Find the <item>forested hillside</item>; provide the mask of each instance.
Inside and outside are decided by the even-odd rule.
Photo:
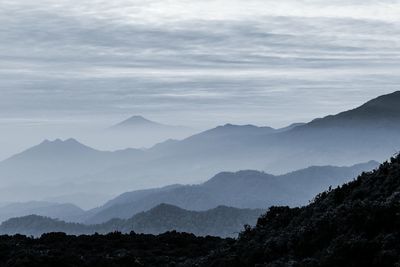
[[[139,213],[128,219],[113,219],[101,224],[89,225],[74,223],[69,223],[51,218],[33,215],[9,219],[0,225],[0,234],[22,234],[30,236],[39,236],[44,233],[55,232],[62,232],[75,235],[84,234],[92,234],[96,233],[105,234],[112,232],[119,231],[123,233],[129,233],[133,231],[137,233],[158,234],[174,230],[180,232],[192,233],[198,236],[204,236],[208,235],[226,237],[237,237],[245,224],[251,225],[255,225],[257,219],[264,211],[260,209],[240,209],[222,206],[206,211],[189,211],[171,205],[161,204],[156,207],[148,211]]]
[[[378,170],[363,174],[355,181],[344,185],[334,190],[321,193],[315,199],[313,203],[303,208],[273,207],[259,219],[256,227],[250,228],[243,232],[237,242],[232,246],[227,247],[217,255],[212,255],[204,265],[209,266],[255,266],[259,264],[262,266],[398,266],[400,262],[400,245],[398,241],[400,237],[400,155],[383,164]]]
[[[159,235],[115,234],[73,237],[62,234],[47,234],[38,239],[34,239],[21,236],[8,237],[4,236],[0,237],[0,265],[7,262],[9,266],[75,266],[158,266],[306,266],[377,266],[398,266],[400,262],[400,184],[400,155],[384,163],[375,171],[364,173],[355,180],[338,188],[321,193],[307,206],[301,208],[273,207],[264,215],[259,218],[255,228],[246,227],[237,240],[213,238],[197,238],[193,235],[170,233]]]

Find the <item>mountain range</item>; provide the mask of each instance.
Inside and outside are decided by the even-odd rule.
[[[88,136],[85,141],[89,142],[103,149],[123,149],[129,147],[133,147],[142,149],[151,147],[167,140],[179,140],[190,136],[199,131],[196,129],[184,126],[164,124],[151,120],[139,115],[134,115],[103,130],[93,136]]]
[[[221,205],[240,208],[263,209],[270,206],[279,205],[299,206],[307,204],[316,194],[331,187],[335,187],[351,180],[364,171],[369,171],[379,166],[377,162],[372,161],[367,163],[354,165],[350,167],[316,166],[282,175],[276,176],[261,172],[248,170],[233,173],[229,172],[220,173],[204,183],[197,185],[174,185],[162,188],[127,192],[109,201],[102,206],[88,211],[82,219],[83,222],[91,224],[104,222],[114,218],[128,218],[135,214],[152,208],[162,203],[166,203],[186,209],[199,211],[211,209]]]
[[[216,174],[224,171],[257,170],[275,174],[281,174],[315,165],[333,165],[337,166],[350,165],[371,160],[381,161],[400,149],[400,117],[399,113],[400,99],[400,91],[374,99],[357,108],[339,114],[317,119],[305,124],[297,124],[281,129],[248,125],[241,126],[229,124],[211,129],[191,136],[182,140],[168,141],[143,150],[129,149],[110,152],[96,150],[86,146],[73,139],[65,140],[46,141],[41,144],[12,157],[0,163],[1,196],[0,201],[29,201],[40,196],[46,199],[68,194],[83,193],[106,194],[117,195],[128,190],[165,186],[171,184],[190,184],[202,182]],[[148,123],[145,119],[134,117],[133,124]]]
[[[61,204],[57,203],[45,202],[31,201],[33,202],[19,203],[13,203],[5,205],[0,207],[0,222],[8,219],[14,217],[18,217],[25,216],[33,214],[49,217],[56,218],[63,220],[75,220],[83,216],[85,212],[80,208],[72,204]]]
[[[397,266],[400,261],[400,246],[398,241],[400,220],[400,156],[396,156],[373,171],[363,173],[356,179],[335,189],[330,189],[317,195],[311,203],[303,207],[290,208],[286,206],[270,207],[268,212],[259,217],[255,226],[246,226],[236,239],[223,239],[215,237],[197,237],[191,234],[173,231],[158,235],[147,235],[134,233],[124,234],[115,232],[104,235],[95,234],[91,235],[71,236],[64,233],[49,233],[36,238],[19,235],[11,236],[0,236],[0,244],[1,250],[0,265],[9,265],[15,263],[32,266],[166,266],[302,266],[346,266],[365,267]],[[32,226],[39,233],[47,227],[63,230],[66,228],[56,228],[59,222],[49,221],[32,215],[31,218],[14,219],[0,226],[2,231],[11,233],[20,232]],[[168,214],[179,214],[183,211],[174,212],[173,206]]]
[[[331,187],[335,187],[349,181],[362,172],[371,170],[378,166],[377,162],[372,161],[362,164],[358,164],[350,167],[316,166],[277,176],[253,170],[219,173],[209,180],[203,183],[195,185],[181,185],[177,184],[164,187],[126,192],[108,201],[102,206],[84,211],[71,204],[62,204],[47,202],[12,203],[0,208],[0,219],[4,220],[14,217],[34,214],[72,222],[79,222],[89,224],[99,224],[116,218],[127,219],[138,213],[149,210],[163,203],[174,205],[188,210],[199,211],[209,210],[221,205],[241,208],[262,209],[274,205],[282,205],[299,206],[307,204],[315,194]]]
[[[54,232],[62,232],[77,235],[81,234],[108,233],[118,231],[125,233],[133,231],[137,233],[143,233],[158,234],[170,231],[175,231],[191,233],[201,236],[205,236],[209,235],[227,237],[235,237],[242,230],[244,225],[255,225],[257,219],[264,211],[260,209],[240,209],[222,206],[209,210],[200,212],[184,210],[175,206],[165,204],[161,204],[148,211],[139,213],[128,219],[114,219],[101,224],[93,225],[88,225],[73,223],[69,223],[51,218],[34,215],[30,215],[22,217],[9,219],[0,225],[0,234],[23,234],[31,236],[39,236],[45,233]]]

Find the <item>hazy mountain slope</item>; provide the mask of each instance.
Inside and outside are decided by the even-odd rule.
[[[56,203],[70,203],[78,206],[85,210],[94,209],[92,208],[98,207],[99,203],[103,203],[108,200],[112,198],[112,195],[91,193],[84,193],[76,192],[78,193],[74,193],[59,195],[52,197],[46,197],[43,201],[51,202]]]
[[[160,190],[146,191],[144,195],[142,191],[126,193],[107,203],[103,206],[93,211],[91,215],[86,218],[86,223],[101,223],[113,218],[128,218],[134,214],[151,208],[161,203],[167,203],[191,210],[207,210],[222,205],[244,208],[262,208],[274,205],[287,205],[294,206],[306,204],[317,193],[327,189],[331,186],[336,186],[349,181],[363,171],[368,171],[378,166],[377,161],[348,167],[334,167],[330,166],[312,167],[280,176],[276,176],[256,171],[242,171],[235,173],[224,172],[217,175],[208,181],[199,185],[171,187]]]
[[[315,120],[306,125],[305,128],[316,127],[343,127],[343,126],[356,128],[361,127],[369,127],[376,128],[387,127],[400,129],[400,113],[400,91],[397,91],[391,94],[381,96],[369,101],[361,106],[352,110],[346,111],[333,116],[328,116],[324,118]]]
[[[272,157],[272,152],[278,152],[278,158],[282,154],[290,153],[291,155],[305,152],[311,152],[328,157],[336,157],[335,152],[339,150],[343,151],[342,157],[347,158],[347,154],[352,154],[359,155],[359,151],[347,151],[345,146],[353,144],[351,147],[356,147],[360,150],[371,150],[368,154],[369,159],[374,158],[372,151],[377,149],[381,151],[386,150],[385,155],[378,155],[386,157],[389,153],[394,153],[393,149],[399,148],[400,144],[397,139],[384,141],[388,136],[392,137],[400,132],[400,114],[399,110],[400,102],[400,90],[391,94],[378,97],[355,109],[318,119],[306,124],[300,124],[293,127],[289,127],[288,130],[282,132],[266,131],[260,129],[256,130],[254,128],[251,134],[247,131],[240,135],[231,133],[223,136],[227,141],[219,140],[211,144],[204,141],[213,141],[213,139],[203,137],[209,135],[218,129],[211,130],[186,139],[181,142],[181,146],[191,149],[190,143],[196,143],[198,147],[213,147],[213,151],[218,153],[225,150],[224,144],[228,142],[232,149],[239,148],[243,149],[242,154],[255,158],[260,155],[264,155],[265,165],[269,165],[268,162],[278,162],[277,158]],[[224,126],[226,132],[238,132],[238,130],[234,131],[235,127]],[[307,159],[312,156],[305,153],[302,156]],[[309,150],[316,148],[318,145],[319,151]],[[299,162],[299,158],[290,158]],[[378,144],[382,144],[383,148],[379,148]],[[306,165],[316,165],[313,162]],[[241,157],[241,154],[232,156]],[[391,143],[394,146],[388,147]],[[344,161],[340,164],[346,164]]]
[[[163,125],[149,120],[141,116],[139,116],[135,115],[111,127],[111,129],[126,128],[145,127],[150,127],[155,126],[153,127],[161,126]]]
[[[399,204],[400,180],[400,155],[386,163],[382,164],[378,170],[361,175],[357,180],[349,183],[337,189],[319,194],[313,203],[305,207],[293,209],[286,207],[276,207],[272,208],[258,220],[257,226],[242,233],[238,241],[233,245],[219,250],[202,263],[197,263],[201,266],[340,266],[396,266],[400,261],[400,245],[397,241],[400,235],[400,208]]]
[[[274,133],[276,130],[270,127],[259,127],[252,125],[237,125],[227,124],[200,133],[189,137],[178,142],[172,143],[168,146],[157,146],[149,150],[149,153],[165,155],[170,155],[174,157],[187,156],[189,155],[198,159],[202,159],[205,155],[212,158],[218,157],[223,154],[227,155],[233,152],[239,153],[238,149],[244,145],[249,140]],[[222,162],[225,158],[221,158]],[[189,158],[190,161],[193,158]]]
[[[141,199],[149,196],[155,194],[168,191],[173,190],[182,186],[183,185],[172,185],[164,187],[152,189],[138,190],[139,191],[127,192],[122,194],[112,199],[102,206],[103,208],[107,208],[115,205],[122,204],[129,202],[133,202],[138,201]]]
[[[74,139],[70,139],[63,141],[58,139],[53,141],[46,140],[40,144],[24,151],[4,161],[0,162],[0,176],[9,178],[3,183],[31,182],[35,183],[55,181],[67,181],[71,182],[72,179],[100,171],[114,165],[123,164],[139,158],[143,154],[141,150],[130,149],[113,152],[99,151],[91,148],[80,143]]]
[[[312,121],[306,124],[288,128],[284,131],[279,131],[266,127],[225,125],[198,134],[177,142],[171,142],[167,145],[159,145],[147,151],[147,160],[136,166],[109,170],[105,173],[99,173],[99,177],[105,177],[113,173],[123,176],[129,170],[134,171],[139,176],[145,177],[149,186],[160,184],[160,182],[178,183],[197,182],[216,173],[223,171],[237,171],[245,169],[251,169],[264,170],[270,173],[280,174],[314,165],[321,165],[332,164],[338,166],[364,162],[372,159],[380,161],[400,150],[400,122],[395,112],[400,104],[399,91],[372,100],[358,108],[346,112]]]
[[[156,206],[151,200],[147,203],[143,203],[143,200],[150,199],[154,195],[169,191],[180,187],[180,185],[165,186],[167,187],[133,191],[124,193],[108,201],[104,205],[92,209],[87,211],[83,215],[78,218],[74,218],[77,222],[100,223],[110,220],[114,218],[129,218],[135,214],[142,211],[148,210]],[[124,213],[125,216],[121,216],[121,209],[118,207],[125,207],[126,203],[131,203],[133,202],[142,203],[144,204],[139,206],[144,209],[129,209],[129,213]],[[106,209],[107,219],[94,219],[97,218],[103,218],[102,214]],[[156,204],[162,203],[161,201]]]
[[[125,120],[110,127],[99,136],[105,142],[110,142],[118,147],[132,147],[147,148],[171,139],[183,139],[190,136],[198,131],[189,127],[159,123],[140,116],[135,115]]]
[[[14,203],[10,204],[0,207],[0,222],[8,219],[14,217],[19,217],[33,214],[38,215],[66,220],[73,220],[80,217],[85,213],[82,209],[74,205],[70,204],[62,204],[47,202],[28,202],[26,203]]]
[[[280,174],[314,165],[325,165],[329,164],[339,166],[374,160],[383,160],[400,149],[400,132],[398,110],[400,103],[399,91],[370,101],[361,107],[342,113],[313,121],[307,124],[293,126],[282,131],[267,127],[224,125],[179,141],[170,141],[144,151],[131,149],[113,152],[98,151],[84,146],[74,140],[47,142],[0,163],[0,201],[6,201],[10,198],[24,198],[27,194],[32,199],[42,199],[66,194],[65,189],[70,193],[120,194],[128,188],[135,189],[157,187],[178,183],[183,184],[199,183],[217,173],[225,171],[237,171],[249,169],[263,170],[269,173]]]
[[[174,230],[181,232],[188,232],[203,236],[209,235],[220,236],[236,236],[243,228],[244,224],[254,225],[263,210],[239,209],[221,206],[214,209],[200,212],[190,211],[166,204],[161,204],[148,211],[140,213],[127,220],[120,220],[114,219],[102,224],[94,225],[86,225],[66,222],[44,217],[32,215],[18,218],[12,218],[0,225],[0,234],[14,234],[18,233],[28,235],[38,236],[44,233],[51,232],[64,232],[70,234],[81,234],[106,233],[115,231],[119,231],[128,233],[132,231],[139,233],[151,233],[156,234]]]
[[[0,186],[0,201],[25,201],[57,198],[58,196],[89,193],[93,194],[102,195],[113,194],[112,188],[101,184],[110,180],[96,180],[94,174],[105,170],[113,166],[123,165],[129,162],[140,161],[143,151],[135,149],[127,149],[113,152],[99,151],[86,146],[73,139],[69,139],[64,141],[58,139],[53,141],[45,141],[4,161],[0,162],[0,179],[2,182]],[[119,189],[120,190],[126,185],[122,184]],[[95,187],[92,186],[96,183]]]
[[[181,126],[176,126],[163,124],[149,120],[141,116],[135,115],[109,128],[109,130],[118,131],[148,131],[146,130],[153,131],[172,131],[176,130],[177,131],[181,130],[182,131],[188,130],[188,128]]]
[[[44,181],[48,182],[52,179],[59,180],[89,173],[95,170],[96,166],[101,160],[105,160],[107,153],[100,152],[81,144],[72,138],[64,141],[58,139],[54,141],[46,140],[40,144],[24,151],[0,163],[0,175],[5,178],[4,185],[9,183],[16,184],[22,182],[28,182],[39,183]]]
[[[381,96],[368,102],[357,108],[337,114],[314,120],[307,124],[295,128],[279,135],[275,140],[278,145],[291,147],[294,156],[289,157],[295,167],[298,164],[305,164],[298,156],[303,155],[305,160],[319,164],[328,160],[335,165],[340,164],[354,162],[354,160],[362,161],[373,159],[381,161],[400,150],[400,140],[398,137],[400,133],[400,117],[399,113],[400,99],[400,90],[391,94]]]

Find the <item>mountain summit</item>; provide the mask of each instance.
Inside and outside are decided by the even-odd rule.
[[[141,126],[139,127],[148,126],[161,126],[162,124],[152,121],[147,119],[142,116],[136,115],[135,115],[119,123],[112,127],[112,128],[131,127],[136,127]]]
[[[64,159],[72,157],[75,158],[81,155],[87,156],[98,152],[98,151],[85,145],[81,143],[75,139],[71,138],[65,140],[57,139],[51,141],[46,139],[41,143],[18,154],[7,160],[34,160],[36,161],[43,158],[48,159],[54,159],[54,157],[60,157]]]
[[[132,133],[132,131],[139,133],[141,132],[146,133],[150,131],[153,133],[156,131],[169,133],[173,136],[180,132],[187,132],[189,129],[185,127],[181,126],[169,125],[156,122],[139,115],[135,115],[109,128],[110,130],[122,132]]]

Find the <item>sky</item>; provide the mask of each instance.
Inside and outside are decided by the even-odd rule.
[[[0,0],[0,129],[3,134],[0,146],[8,154],[34,141],[26,137],[33,133],[38,140],[46,133],[73,135],[76,128],[104,127],[134,115],[141,115],[157,121],[203,129],[226,123],[266,125],[280,127],[295,122],[304,122],[355,107],[376,96],[400,90],[400,1],[390,0],[375,1],[369,0],[246,0],[112,0]]]

